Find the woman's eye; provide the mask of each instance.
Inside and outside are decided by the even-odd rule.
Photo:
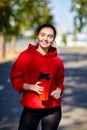
[[[53,38],[53,36],[49,36],[49,38]]]
[[[44,36],[44,34],[41,34],[41,36]]]

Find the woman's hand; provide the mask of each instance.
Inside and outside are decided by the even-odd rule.
[[[36,84],[35,85],[31,85],[31,90],[37,92],[39,94],[41,94],[42,91],[44,91],[44,87],[40,86],[41,82],[36,82]]]
[[[49,94],[55,99],[58,99],[60,97],[61,93],[61,89],[59,88],[58,88],[54,90]]]
[[[39,93],[37,94],[41,94],[42,91],[44,91],[44,87],[40,86],[41,82],[37,81],[39,82],[34,83],[36,84],[31,84],[25,83],[23,87],[23,90],[26,91],[33,91]]]

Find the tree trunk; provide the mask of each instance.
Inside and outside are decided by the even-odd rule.
[[[16,36],[14,35],[12,35],[11,40],[11,44],[10,48],[12,53],[15,53],[15,49],[16,41]]]
[[[6,49],[5,38],[5,33],[2,32],[0,35],[0,39],[1,49],[1,57],[4,58],[5,58],[6,53]]]

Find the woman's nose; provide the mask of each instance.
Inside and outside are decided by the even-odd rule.
[[[48,37],[46,36],[45,35],[44,40],[47,40]]]

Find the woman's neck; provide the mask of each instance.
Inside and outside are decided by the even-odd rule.
[[[37,51],[41,53],[43,55],[45,55],[48,51],[47,47],[46,49],[44,49],[39,46],[38,45]]]

